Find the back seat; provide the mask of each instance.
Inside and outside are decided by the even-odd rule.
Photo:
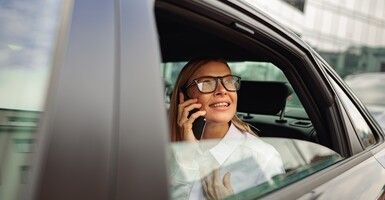
[[[292,93],[290,86],[283,82],[269,81],[241,81],[241,88],[238,92],[238,103],[237,108],[240,119],[252,125],[258,131],[256,131],[259,136],[268,137],[281,137],[305,140],[313,142],[317,141],[316,133],[310,120],[308,119],[289,117],[284,117],[285,110],[287,97]]]

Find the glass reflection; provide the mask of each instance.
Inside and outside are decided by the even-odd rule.
[[[55,39],[57,35],[61,0],[47,0],[43,1],[33,0],[1,0],[0,5],[0,114],[0,199],[19,199],[20,190],[27,181],[28,174],[30,167],[27,161],[27,156],[32,152],[35,141],[35,134],[43,108],[50,71]]]

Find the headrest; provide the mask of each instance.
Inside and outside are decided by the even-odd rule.
[[[242,112],[256,114],[266,114],[275,115],[279,113],[285,106],[287,97],[293,92],[287,84],[283,82],[261,81],[241,81],[241,87],[238,93],[238,100],[237,111]]]

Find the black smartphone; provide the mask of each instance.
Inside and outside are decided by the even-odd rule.
[[[196,139],[199,140],[201,139],[204,132],[204,130],[206,123],[205,118],[203,116],[199,116],[193,123],[192,130]],[[192,109],[194,110],[190,111],[189,116],[187,117],[189,117],[194,113],[200,110],[198,109]]]

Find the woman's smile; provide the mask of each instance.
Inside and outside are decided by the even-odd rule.
[[[223,111],[228,110],[231,104],[229,101],[219,101],[214,103],[213,103],[208,106],[211,108],[211,109]]]

